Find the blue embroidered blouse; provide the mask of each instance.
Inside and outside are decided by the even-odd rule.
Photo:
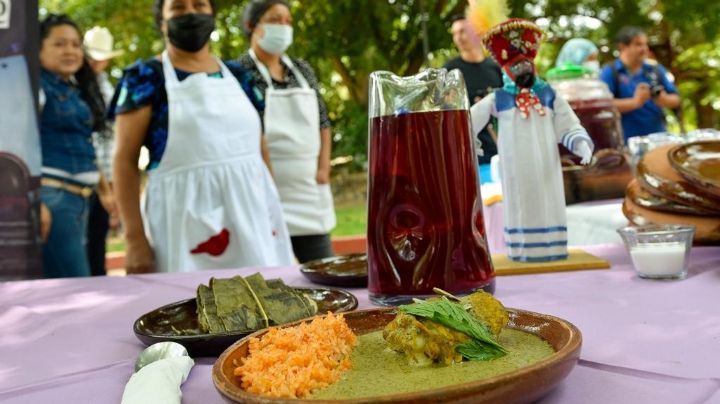
[[[115,94],[109,108],[109,115],[111,119],[120,114],[136,110],[148,105],[152,107],[150,123],[144,142],[150,153],[150,161],[146,169],[150,170],[158,166],[166,147],[168,135],[168,101],[165,86],[163,68],[160,60],[154,58],[145,61],[139,60],[124,70],[124,74],[117,86]],[[262,94],[253,83],[253,76],[235,61],[227,61],[226,65],[238,81],[252,103],[260,113],[265,109]],[[181,82],[192,74],[175,68],[178,78]],[[222,77],[221,72],[209,74],[210,77]]]

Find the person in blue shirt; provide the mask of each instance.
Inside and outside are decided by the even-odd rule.
[[[624,27],[617,33],[616,40],[619,52],[619,58],[605,66],[600,73],[600,79],[606,83],[615,98],[614,103],[622,115],[622,123],[625,139],[636,136],[665,131],[665,117],[662,108],[674,109],[679,107],[681,101],[675,86],[668,77],[667,70],[660,64],[655,65],[648,63],[646,59],[649,51],[647,37],[641,29],[636,27]]]

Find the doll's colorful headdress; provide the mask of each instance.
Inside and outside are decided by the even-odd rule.
[[[498,64],[502,66],[515,61],[521,57],[533,60],[536,56],[545,32],[531,21],[516,18],[508,19],[509,10],[504,0],[470,0],[470,6],[468,10],[468,18],[475,29],[482,37],[484,46],[489,50]]]

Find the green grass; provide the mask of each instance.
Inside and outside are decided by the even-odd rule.
[[[364,203],[359,205],[336,206],[336,212],[337,224],[331,233],[332,236],[365,235],[367,226],[367,208]],[[120,252],[125,251],[125,242],[122,236],[108,238],[107,252]]]
[[[367,230],[367,207],[365,203],[359,205],[337,206],[335,207],[337,222],[336,228],[332,230],[331,235],[334,236],[361,235],[365,235]]]

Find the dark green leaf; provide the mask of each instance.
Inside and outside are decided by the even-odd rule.
[[[480,360],[482,361],[495,359],[506,355],[505,351],[491,345],[485,344],[476,340],[472,340],[456,346],[455,350],[469,360]]]
[[[502,352],[506,352],[504,348],[496,341],[491,333],[486,326],[465,310],[462,304],[449,301],[445,296],[439,299],[429,300],[399,307],[400,311],[412,315],[426,318],[460,332],[478,341],[490,346],[494,347]]]

